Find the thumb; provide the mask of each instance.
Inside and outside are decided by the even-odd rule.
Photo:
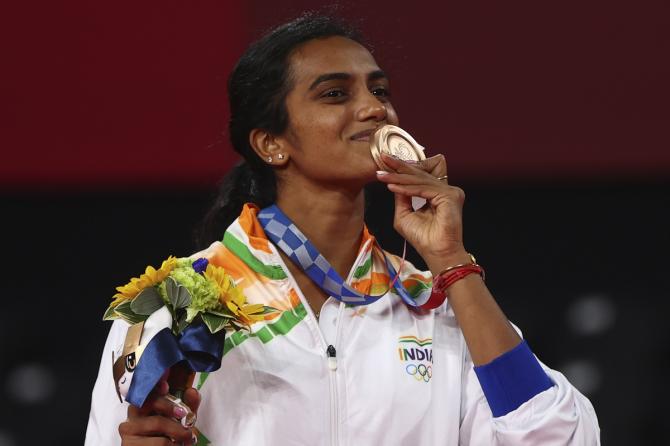
[[[427,158],[420,162],[420,168],[425,171],[436,177],[447,175],[447,166],[445,157],[441,154],[440,154]]]

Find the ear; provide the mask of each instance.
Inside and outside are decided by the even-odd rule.
[[[287,163],[289,157],[287,151],[284,149],[282,140],[278,138],[266,131],[261,129],[253,129],[249,135],[249,141],[252,148],[261,159],[268,164],[275,166],[282,166]]]

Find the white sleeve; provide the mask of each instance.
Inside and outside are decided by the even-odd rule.
[[[537,445],[550,446],[600,446],[600,431],[596,414],[589,400],[570,384],[564,376],[540,363],[542,367],[555,385],[536,395],[511,412],[497,418],[493,416],[473,368],[468,354],[464,364],[461,414],[460,445],[467,446],[533,446]]]
[[[121,320],[115,320],[111,328],[103,350],[98,376],[92,394],[92,400],[85,441],[85,446],[109,446],[122,444],[118,429],[119,424],[126,420],[128,403],[120,403],[115,387],[112,371],[112,352],[118,349],[125,341],[128,324]]]

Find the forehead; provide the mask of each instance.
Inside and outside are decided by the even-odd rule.
[[[304,83],[310,83],[317,77],[323,74],[336,72],[341,73],[349,73],[353,75],[366,75],[379,69],[378,65],[368,50],[358,43],[345,37],[335,36],[321,39],[316,39],[306,42],[295,50],[290,57],[291,74],[296,85]]]

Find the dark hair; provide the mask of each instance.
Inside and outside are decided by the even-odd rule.
[[[234,68],[228,81],[228,90],[230,110],[229,133],[233,149],[244,159],[232,169],[220,184],[218,195],[207,213],[197,234],[198,245],[203,246],[221,238],[225,229],[238,217],[244,203],[251,202],[261,207],[268,206],[276,200],[276,178],[273,169],[257,156],[249,142],[249,133],[256,127],[274,134],[281,134],[286,130],[289,119],[285,104],[286,96],[292,87],[289,69],[289,57],[298,46],[310,40],[335,36],[342,36],[362,43],[362,39],[356,29],[339,18],[311,13],[306,13],[296,19],[277,27],[249,46]]]

